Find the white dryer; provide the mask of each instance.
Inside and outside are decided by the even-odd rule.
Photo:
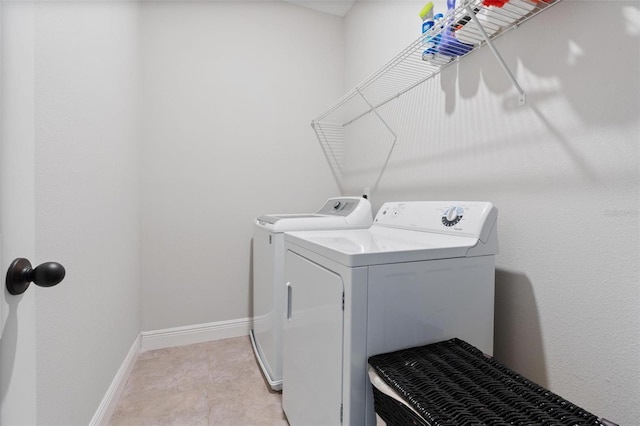
[[[370,202],[366,198],[356,197],[336,197],[328,200],[315,214],[273,214],[257,217],[254,224],[253,247],[253,321],[251,333],[251,339],[254,351],[266,379],[273,390],[280,390],[282,386],[282,327],[284,319],[285,294],[284,277],[284,231],[368,228],[373,220]]]
[[[370,229],[355,230],[295,232],[285,234],[285,279],[288,296],[283,341],[283,408],[291,426],[375,425],[372,389],[367,374],[368,356],[457,337],[463,339],[489,354],[493,352],[495,254],[498,248],[497,233],[497,209],[489,202],[396,202],[383,204]]]

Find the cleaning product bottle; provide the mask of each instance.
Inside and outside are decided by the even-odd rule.
[[[424,35],[432,28],[434,24],[433,15],[433,6],[434,6],[432,2],[428,2],[420,12],[419,15],[422,20],[422,34]],[[430,45],[430,36],[425,36],[422,40],[422,45]]]
[[[426,33],[434,24],[434,13],[433,8],[434,6],[432,2],[428,2],[420,12],[419,15],[423,22],[422,25],[422,34]]]
[[[501,26],[499,27],[507,28],[509,27],[524,15],[524,10],[517,6],[513,6],[509,4],[509,0],[482,0],[482,2],[485,7],[481,14],[482,18]]]
[[[511,0],[505,3],[501,8],[513,16],[515,22],[516,21],[529,14],[535,7],[535,3],[531,1],[527,0]]]
[[[432,2],[428,2],[420,12],[419,15],[423,22],[422,25],[422,34],[424,35],[422,42],[426,50],[423,51],[422,58],[423,60],[428,61],[435,65],[441,65],[435,61],[437,51],[437,45],[439,41],[439,34],[435,36],[427,35],[434,26],[435,22],[434,12],[433,8],[434,6]],[[441,13],[435,16],[442,18]]]
[[[439,66],[445,65],[452,60],[451,56],[443,55],[440,51],[440,47],[442,35],[442,29],[444,22],[444,15],[440,13],[434,15],[434,23],[433,25],[437,34],[431,37],[429,41],[429,48],[424,51],[422,55],[422,59],[429,62],[434,65]]]
[[[439,50],[442,55],[453,57],[461,56],[469,52],[473,47],[472,45],[464,43],[455,38],[453,32],[456,23],[452,21],[454,17],[456,1],[454,0],[447,0],[448,12],[447,10],[446,21],[443,26],[443,30],[441,32],[440,49]]]

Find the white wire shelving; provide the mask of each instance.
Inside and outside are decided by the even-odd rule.
[[[494,40],[563,0],[508,0],[502,7],[485,6],[482,0],[463,0],[458,7],[450,11],[430,29],[372,74],[348,92],[311,123],[336,180],[343,191],[343,170],[345,154],[345,133],[349,127],[365,117],[373,115],[390,138],[388,153],[384,154],[378,175],[373,188],[375,190],[385,170],[398,139],[395,132],[380,113],[379,109],[438,74],[470,53],[488,45],[518,93],[520,106],[527,100],[525,93],[493,44]]]

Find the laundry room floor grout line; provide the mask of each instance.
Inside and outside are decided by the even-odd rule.
[[[241,337],[142,352],[136,363],[109,422],[109,426],[180,425],[199,426],[234,426],[238,425],[255,426],[288,426],[281,407],[281,394],[270,391],[262,376],[252,351],[249,336]]]

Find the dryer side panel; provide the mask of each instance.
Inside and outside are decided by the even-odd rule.
[[[281,351],[284,290],[284,261],[283,234],[275,234],[255,224],[253,240],[253,290],[252,295],[253,317],[252,329],[258,356],[265,370],[264,372],[270,383],[279,383],[282,377],[281,366]]]
[[[450,259],[370,266],[369,285],[367,348],[369,356],[457,337],[470,343],[489,355],[493,353],[494,307],[494,289],[495,271],[494,256]]]
[[[283,408],[291,426],[336,425],[341,424],[343,333],[343,302],[344,286],[341,276],[291,251],[285,253],[285,278],[287,291],[286,316],[284,327],[283,352]]]

